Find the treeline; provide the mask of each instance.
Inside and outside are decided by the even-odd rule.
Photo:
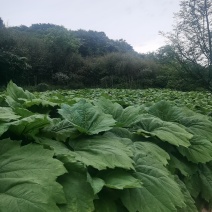
[[[109,39],[104,32],[89,31],[81,30],[75,31],[69,30],[61,26],[50,24],[34,24],[29,27],[24,26],[12,27],[6,27],[0,18],[0,86],[4,86],[11,80],[22,86],[36,86],[40,84],[44,84],[60,86],[64,88],[93,88],[97,87],[110,88],[147,88],[151,87],[164,88],[168,88],[184,90],[193,90],[199,88],[204,87],[204,83],[200,80],[194,79],[177,60],[170,46],[164,46],[156,52],[147,54],[138,54],[133,49],[126,41]]]

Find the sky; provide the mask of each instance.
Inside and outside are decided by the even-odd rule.
[[[115,40],[123,39],[133,47],[136,52],[145,53],[154,51],[165,44],[165,38],[159,35],[159,31],[167,32],[172,31],[172,26],[174,22],[173,15],[179,11],[179,6],[180,0],[0,0],[0,16],[8,27],[24,25],[29,26],[32,24],[41,23],[50,23],[63,26],[68,29],[73,30],[81,29],[99,31],[105,32],[108,37]]]

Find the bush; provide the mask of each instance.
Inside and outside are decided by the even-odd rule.
[[[69,81],[70,80],[68,76],[65,74],[61,72],[57,72],[57,73],[53,75],[53,80],[59,85],[67,85],[67,84]]]
[[[36,86],[35,90],[39,92],[43,92],[48,90],[49,89],[49,85],[45,83],[40,83]]]

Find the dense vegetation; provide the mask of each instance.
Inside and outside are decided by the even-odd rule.
[[[114,41],[108,38],[104,32],[88,31],[82,30],[74,31],[52,24],[34,24],[29,27],[24,26],[12,27],[6,27],[0,18],[0,86],[5,86],[11,79],[20,85],[25,86],[38,86],[38,90],[47,88],[47,84],[67,88],[94,88],[98,87],[105,88],[167,88],[183,90],[211,89],[212,74],[212,50],[211,21],[212,7],[210,1],[196,0],[183,0],[181,3],[181,9],[176,18],[177,24],[173,33],[163,34],[170,40],[169,45],[162,47],[156,52],[145,54],[139,54],[135,52],[131,46],[122,39]]]
[[[0,86],[3,90],[0,94],[0,212],[12,212],[16,211],[27,212],[127,212],[195,212],[204,210],[212,211],[212,93],[204,88],[211,90],[212,84],[212,38],[211,33],[212,17],[212,3],[208,0],[182,0],[180,12],[176,16],[177,23],[173,32],[164,34],[170,41],[169,45],[162,47],[156,52],[145,54],[137,54],[130,45],[123,40],[111,40],[102,32],[80,30],[74,31],[52,24],[34,24],[30,26],[6,27],[0,17]],[[15,83],[31,89],[44,92],[30,92],[19,87]],[[87,88],[85,89],[70,89],[68,88]],[[50,91],[49,88],[59,88]],[[185,92],[189,90],[200,90]]]
[[[180,11],[175,14],[175,21],[173,31],[168,33],[164,34],[169,40],[172,46],[172,49],[176,56],[177,61],[185,68],[186,72],[192,76],[197,79],[201,79],[208,88],[212,89],[212,4],[211,0],[182,0],[180,3]]]
[[[0,87],[6,89],[0,93],[0,212],[12,212],[16,211],[27,212],[139,212],[197,212],[203,209],[212,210],[212,95],[210,91],[212,86],[212,38],[211,34],[212,4],[210,0],[182,0],[180,12],[176,16],[178,21],[173,32],[164,35],[170,40],[170,44],[161,48],[156,52],[145,54],[137,54],[130,45],[123,40],[111,40],[102,32],[80,30],[74,31],[52,24],[34,24],[30,26],[6,27],[0,17]],[[11,79],[18,84],[41,91],[32,93],[17,86]],[[44,91],[52,87],[68,89]],[[71,90],[67,88],[86,88]],[[196,89],[200,91],[183,92]],[[178,91],[172,89],[184,90]]]
[[[103,90],[96,90],[92,97],[92,92],[84,99],[80,98],[86,91],[79,93],[67,93],[68,98],[64,96],[65,92],[56,91],[49,96],[49,93],[33,94],[18,87],[10,81],[6,91],[0,95],[0,212],[7,212],[19,211],[26,212],[30,211],[35,212],[47,211],[98,212],[150,212],[154,211],[161,212],[192,212],[199,211],[203,208],[212,208],[212,122],[209,116],[198,113],[181,106],[177,102],[165,101],[154,103],[156,99],[149,101],[144,98],[145,105],[138,102],[133,107],[116,103],[116,98],[109,100],[110,94]],[[200,101],[206,101],[204,94],[192,92],[192,98],[187,98],[192,104],[193,98]],[[139,100],[136,91],[133,97],[129,97],[135,102]],[[116,95],[124,98],[122,90],[116,90]],[[181,94],[173,93],[176,98]],[[171,97],[171,94],[167,91],[166,95]]]
[[[61,90],[57,90],[42,92],[35,92],[34,95],[38,98],[49,101],[55,103],[71,102],[69,103],[71,104],[76,101],[80,98],[91,100],[98,100],[102,96],[112,101],[114,101],[120,104],[124,107],[133,106],[156,103],[162,100],[170,101],[177,106],[182,107],[187,107],[192,110],[201,114],[209,116],[209,119],[212,115],[212,93],[205,91],[194,91],[186,92],[178,91],[167,89],[154,89],[151,88],[147,89],[135,89],[137,90],[129,89],[91,89]]]

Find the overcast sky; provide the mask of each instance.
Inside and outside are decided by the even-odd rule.
[[[133,47],[137,51],[143,53],[150,51],[154,51],[164,44],[164,38],[157,33],[161,31],[167,32],[172,30],[173,18],[173,13],[179,11],[179,4],[180,0],[0,0],[0,16],[7,26],[15,26],[24,25],[29,26],[34,23],[50,23],[60,25],[72,30],[76,30],[80,29],[89,30],[101,31],[105,32],[108,37],[112,39],[123,39]]]

